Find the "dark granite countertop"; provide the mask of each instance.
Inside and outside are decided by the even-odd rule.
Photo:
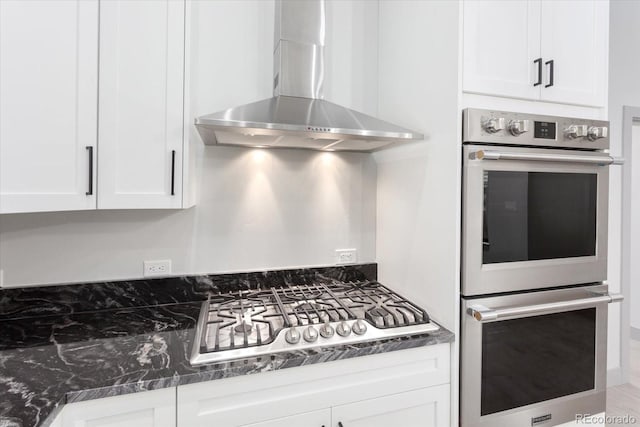
[[[253,288],[270,283],[286,282],[346,280],[350,274],[375,275],[375,265],[366,265],[355,272],[337,268],[262,273],[240,278],[236,275],[205,276],[162,279],[174,282],[166,286],[167,293],[162,297],[147,290],[155,288],[150,281],[122,282],[119,288],[116,283],[69,285],[64,287],[12,290],[0,292],[0,339],[0,427],[33,427],[48,426],[63,405],[74,402],[217,379],[373,354],[452,341],[454,335],[445,329],[430,334],[327,348],[282,353],[272,356],[194,367],[189,362],[192,341],[203,295],[210,291]],[[93,288],[103,299],[88,291]]]

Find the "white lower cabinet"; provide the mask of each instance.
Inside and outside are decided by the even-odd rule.
[[[448,384],[431,387],[356,402],[315,411],[264,421],[242,425],[242,427],[386,427],[395,425],[405,427],[432,427],[449,426],[449,401],[450,388]]]
[[[176,388],[167,388],[158,390],[142,392],[75,403],[67,405],[63,408],[61,427],[176,427]]]
[[[177,397],[177,427],[323,427],[342,427],[364,426],[369,427],[399,425],[404,427],[421,426],[447,427],[450,423],[450,344],[432,346],[405,350],[252,375],[179,386]]]
[[[328,427],[331,423],[331,410],[327,408],[328,409],[319,410],[270,420],[253,423],[242,426],[243,427],[290,427],[299,426]]]
[[[332,408],[332,426],[357,427],[387,427],[395,425],[405,427],[435,427],[446,426],[450,425],[449,418],[450,388],[448,384],[415,390],[338,406]]]

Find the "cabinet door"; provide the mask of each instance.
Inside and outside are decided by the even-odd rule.
[[[327,409],[304,413],[286,417],[244,425],[241,427],[329,427],[331,422],[331,411],[328,407]]]
[[[62,427],[176,427],[176,388],[168,388],[159,390],[149,391],[68,404],[64,408],[62,415]]]
[[[340,426],[340,422],[344,427],[387,427],[391,426],[414,427],[441,427],[449,425],[450,413],[449,403],[450,399],[450,391],[449,384],[426,388],[358,402],[332,408],[332,427]]]
[[[184,78],[185,2],[173,0],[123,0],[101,2],[100,18],[99,157],[99,184],[98,209],[180,208],[182,203],[183,91]]]
[[[540,85],[534,86],[538,79],[538,66],[534,61],[540,57],[540,3],[536,0],[514,0],[506,1],[468,0],[463,2],[463,90],[467,92],[528,99],[539,99]]]
[[[96,209],[95,180],[92,171],[96,153],[98,63],[98,0],[66,0],[20,1],[1,0],[0,8],[0,213]]]
[[[553,60],[554,71],[553,86],[542,88],[541,98],[546,101],[593,106],[605,106],[607,101],[608,67],[608,0],[583,0],[578,2],[571,0],[544,0],[542,4],[542,55],[545,61]],[[544,83],[550,85],[550,65],[546,65]]]

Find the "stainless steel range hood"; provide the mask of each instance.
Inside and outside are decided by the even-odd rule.
[[[423,135],[333,103],[323,100],[325,27],[325,0],[276,0],[274,68],[274,97],[196,118],[195,124],[205,144],[210,145],[239,145],[253,147],[299,148],[332,151],[374,151],[398,142],[423,139]]]

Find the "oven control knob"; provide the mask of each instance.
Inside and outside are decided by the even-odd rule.
[[[482,126],[485,131],[489,133],[495,133],[500,131],[505,128],[505,118],[489,118],[482,121]]]
[[[594,141],[600,138],[606,138],[608,135],[608,128],[606,127],[600,127],[592,126],[588,128],[587,132],[587,136],[590,141]]]
[[[327,322],[325,322],[320,328],[320,335],[324,338],[330,338],[334,335],[335,331],[333,327]]]
[[[363,320],[359,319],[357,321],[353,323],[352,328],[353,332],[358,335],[362,335],[366,332],[367,328],[366,324]]]
[[[311,343],[311,342],[315,342],[318,338],[318,332],[313,326],[309,326],[304,330],[303,335],[304,340]]]
[[[580,138],[587,136],[587,125],[569,125],[564,131],[565,136],[569,139],[573,139]]]
[[[530,120],[511,120],[508,125],[508,129],[511,134],[515,136],[528,132],[530,128]]]
[[[337,326],[336,331],[340,336],[344,337],[348,336],[351,332],[351,329],[349,325],[344,321],[343,321]]]
[[[294,327],[290,327],[285,334],[285,340],[290,344],[296,344],[300,341],[301,335],[299,331]]]

